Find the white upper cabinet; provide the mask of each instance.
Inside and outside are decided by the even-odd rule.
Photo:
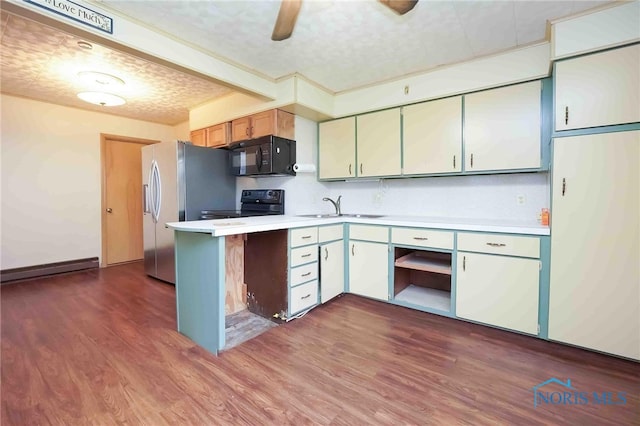
[[[358,166],[357,173],[359,177],[390,176],[396,176],[401,174],[401,121],[400,108],[396,108],[357,116],[357,150]]]
[[[450,98],[403,107],[403,174],[421,174],[458,172],[462,170],[462,96],[458,96]]]
[[[355,117],[348,117],[319,124],[319,179],[325,179],[349,178],[356,176],[356,132]]]
[[[515,85],[476,93],[465,96],[464,124],[465,128],[464,144],[465,148],[465,172],[519,169],[539,169],[541,164],[541,96],[542,84],[540,80],[528,83]]]
[[[640,45],[636,45],[558,62],[555,67],[555,130],[565,130],[636,122],[640,122]]]

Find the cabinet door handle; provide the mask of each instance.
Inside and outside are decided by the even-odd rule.
[[[569,117],[569,110],[568,106],[565,106],[565,125],[568,125]]]
[[[300,237],[303,239],[307,239],[311,238],[311,235],[308,235]]]
[[[466,256],[463,256],[463,271],[466,271]]]
[[[353,174],[352,173],[352,164],[350,163],[348,168],[349,172],[349,175]]]
[[[301,297],[301,300],[309,298],[311,295],[312,294],[308,294],[305,296]]]
[[[351,248],[352,256],[353,256],[355,255],[354,250],[355,246],[356,245],[352,244],[352,250]]]
[[[485,244],[492,247],[504,247],[507,245],[503,243],[498,243],[488,242]]]
[[[566,188],[566,178],[563,178],[562,181],[562,196],[565,196]]]
[[[307,272],[307,273],[300,275],[303,277],[305,277],[311,275],[311,272]]]
[[[249,135],[249,127],[246,127],[245,129],[245,133],[248,138]]]
[[[364,173],[363,172],[363,165],[364,164],[360,163],[360,174]]]
[[[413,237],[414,240],[424,241],[428,240],[428,237]]]
[[[329,255],[328,250],[325,246],[325,260],[329,259],[328,258],[328,253]]]
[[[305,254],[300,257],[305,258],[312,256],[311,255],[311,253],[306,253],[308,254]]]
[[[456,164],[456,157],[454,154],[453,159],[453,167],[455,170]]]
[[[473,152],[470,156],[470,165],[472,169],[473,167],[474,159]]]

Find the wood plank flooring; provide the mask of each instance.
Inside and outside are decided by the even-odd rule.
[[[265,425],[302,424],[337,425],[462,424],[477,425],[580,424],[640,425],[640,364],[348,295],[317,308],[300,319],[275,328],[216,357],[208,353],[175,331],[175,287],[145,277],[140,262],[96,271],[83,272],[1,286],[1,425],[108,425],[112,424],[149,425]],[[588,394],[589,404],[552,405],[544,402],[534,409],[532,388],[552,377],[565,381],[569,378],[574,389]],[[625,405],[606,405],[593,403],[591,393],[612,392],[613,401],[624,391]],[[566,389],[554,383],[542,389],[561,394]]]

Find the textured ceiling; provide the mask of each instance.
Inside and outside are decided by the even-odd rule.
[[[279,0],[242,1],[93,0],[105,9],[121,13],[149,27],[206,50],[217,56],[274,79],[298,72],[335,93],[462,61],[542,40],[545,36],[547,21],[599,6],[609,1],[512,1],[446,1],[420,0],[416,7],[404,16],[398,16],[377,1],[321,0],[304,0],[292,38],[276,43],[270,38],[279,8]],[[90,51],[79,49],[77,43],[81,39],[44,25],[3,11],[1,15],[1,89],[3,93],[160,123],[175,124],[188,120],[188,109],[231,92],[225,87],[153,62],[97,45]],[[79,100],[76,93],[92,89],[77,78],[77,72],[91,69],[112,74],[123,79],[127,85],[109,91],[126,98],[127,104],[116,107],[94,106]]]
[[[123,53],[103,47],[93,43],[93,49],[87,51],[78,47],[77,43],[81,39],[36,22],[2,11],[0,16],[1,22],[1,43],[0,62],[1,89],[3,93],[74,107],[114,114],[147,121],[174,125],[188,120],[190,108],[231,91],[226,87]],[[77,98],[77,93],[92,90],[107,91],[125,98],[128,103],[115,107],[104,107],[87,103]],[[116,76],[125,81],[124,86],[106,90],[97,83],[85,83],[76,76],[81,71],[98,71]]]
[[[462,61],[542,40],[545,36],[547,20],[572,14],[603,4],[607,1],[444,1],[420,0],[414,9],[405,15],[399,16],[377,1],[344,1],[304,0],[292,38],[276,43],[270,39],[280,1],[176,1],[158,0],[136,1],[101,0],[100,5],[123,13],[159,30],[167,32],[209,51],[274,78],[298,72],[334,92],[338,92],[448,64]]]

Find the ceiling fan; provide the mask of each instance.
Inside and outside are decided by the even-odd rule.
[[[302,2],[302,0],[282,0],[277,18],[272,35],[272,40],[277,41],[285,40],[290,37],[293,31]],[[401,16],[414,8],[418,1],[419,0],[377,0],[382,4],[388,7]]]

